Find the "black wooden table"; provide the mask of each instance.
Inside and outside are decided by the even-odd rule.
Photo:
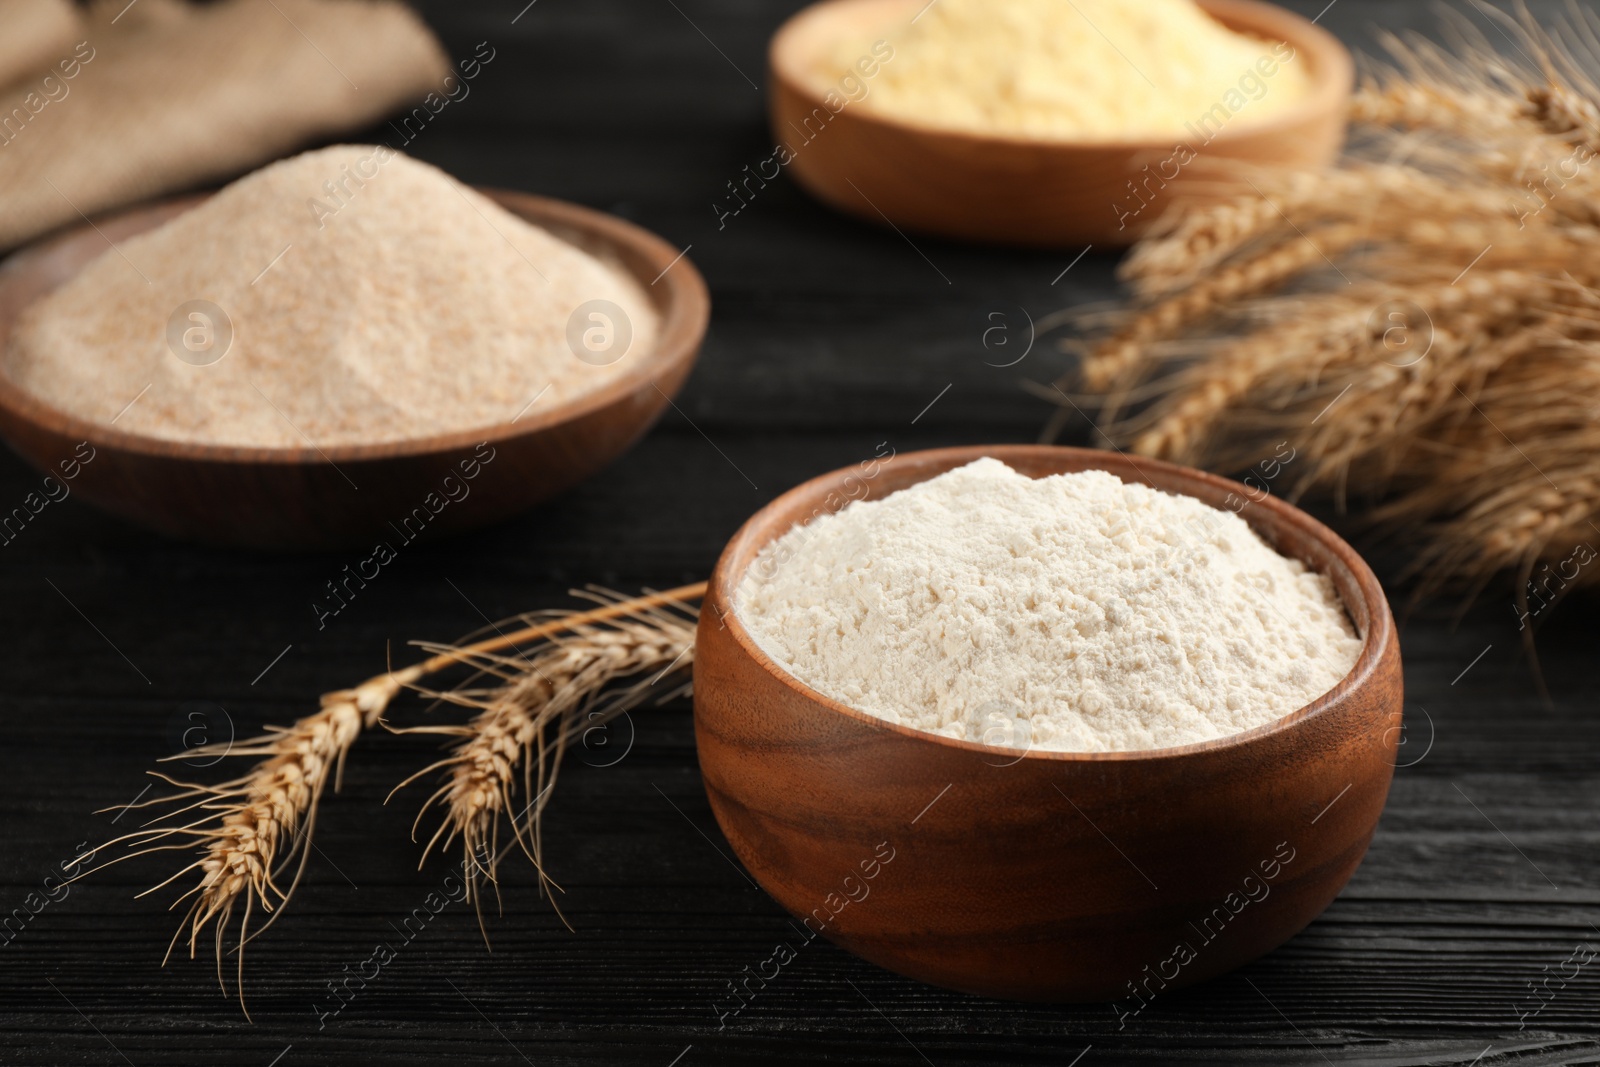
[[[1402,621],[1410,732],[1387,810],[1363,867],[1328,912],[1285,946],[1242,971],[1161,999],[1123,1028],[1107,1006],[1042,1006],[975,999],[906,981],[818,941],[723,1029],[712,1006],[728,983],[787,934],[786,915],[736,868],[700,789],[688,702],[635,712],[626,757],[572,760],[547,820],[546,849],[573,932],[538,898],[531,869],[512,861],[490,955],[467,906],[447,906],[337,1015],[326,987],[360,964],[446,877],[438,862],[420,871],[407,832],[421,794],[384,795],[436,751],[425,738],[373,735],[356,746],[341,794],[325,801],[312,865],[288,915],[252,949],[248,974],[253,1026],[218,989],[210,960],[160,962],[175,917],[134,894],[174,868],[151,860],[121,865],[50,899],[0,947],[0,1062],[8,1064],[500,1064],[957,1063],[1600,1064],[1600,963],[1574,964],[1600,952],[1600,741],[1592,601],[1566,603],[1539,639],[1551,700],[1537,696],[1506,590],[1493,590],[1456,626],[1441,608],[1422,608]],[[52,505],[0,554],[3,588],[0,912],[22,907],[78,848],[127,827],[117,808],[139,797],[156,758],[178,749],[192,724],[239,738],[309,712],[318,694],[374,675],[409,638],[447,639],[519,610],[567,604],[570,586],[663,587],[704,578],[724,541],[755,508],[802,479],[870,455],[885,440],[897,449],[1034,439],[1048,412],[1019,382],[1051,380],[1068,363],[1044,342],[1011,368],[1028,317],[1115,294],[1111,256],[986,250],[900,236],[835,216],[780,179],[726,219],[726,184],[772,151],[763,121],[763,44],[793,0],[513,0],[425,9],[454,55],[488,41],[497,58],[411,147],[465,180],[564,197],[636,220],[689,250],[709,281],[716,306],[702,361],[675,411],[618,466],[561,499],[490,531],[407,551],[321,631],[311,603],[351,556],[261,556],[198,548],[150,536],[70,500]],[[1436,28],[1426,4],[1335,0],[1321,21],[1361,48],[1374,26]],[[0,455],[0,503],[8,509],[39,482],[18,460]],[[1326,0],[1291,5],[1315,16]],[[423,715],[412,698],[395,715]]]

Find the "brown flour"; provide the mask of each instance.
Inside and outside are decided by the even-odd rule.
[[[79,417],[163,439],[242,446],[315,447],[383,442],[488,427],[577,398],[610,380],[654,345],[658,317],[637,282],[581,250],[523,221],[445,174],[382,146],[336,146],[276,163],[233,184],[200,206],[157,229],[120,243],[25,313],[5,359],[7,376],[48,404]],[[611,322],[582,313],[577,335],[591,342],[582,359],[569,341],[569,322],[581,305],[609,300]],[[624,320],[632,334],[622,351]]]

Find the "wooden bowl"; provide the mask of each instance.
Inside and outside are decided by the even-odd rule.
[[[511,212],[621,266],[641,282],[663,319],[654,350],[626,357],[631,367],[589,395],[484,429],[368,445],[292,448],[214,446],[163,440],[76,418],[40,401],[0,374],[0,437],[38,469],[57,478],[85,441],[93,460],[79,465],[70,487],[74,495],[139,524],[179,538],[264,549],[372,548],[380,540],[395,548],[411,540],[474,528],[518,512],[574,486],[619,457],[651,426],[691,371],[709,319],[709,296],[700,274],[676,247],[623,220],[570,203],[514,192],[484,189],[486,194]],[[7,345],[17,317],[28,303],[69,279],[114,242],[159,225],[203,201],[201,195],[134,208],[19,252],[0,266],[0,351]]]
[[[1251,0],[1199,0],[1200,5],[1226,26],[1266,40],[1288,42],[1311,70],[1312,94],[1294,107],[1258,122],[1251,121],[1247,104],[1225,120],[1219,114],[1201,134],[1158,141],[1057,141],[946,130],[875,113],[869,106],[847,103],[835,111],[811,61],[848,37],[867,36],[905,22],[925,6],[927,0],[824,0],[796,14],[776,33],[769,50],[770,112],[774,135],[794,156],[786,165],[804,187],[829,205],[873,222],[950,238],[1030,246],[1127,245],[1182,192],[1197,199],[1251,190],[1204,172],[1211,160],[1321,168],[1336,160],[1343,143],[1354,76],[1351,55],[1335,37],[1291,11]],[[1195,155],[1190,161],[1179,143]]]
[[[734,850],[763,887],[804,925],[805,940],[820,934],[868,960],[915,979],[981,995],[1040,1001],[1120,1001],[1118,1012],[1134,1012],[1159,993],[1228,971],[1285,942],[1326,908],[1361,862],[1385,802],[1395,762],[1402,708],[1401,662],[1394,622],[1378,581],[1357,554],[1323,524],[1270,496],[1241,512],[1269,544],[1331,577],[1364,643],[1356,665],[1330,693],[1277,722],[1224,739],[1157,751],[1084,754],[1000,749],[889,724],[810,690],[761,652],[732,608],[736,587],[759,550],[792,527],[859,494],[863,480],[874,499],[988,455],[1032,477],[1094,468],[1223,507],[1230,493],[1250,496],[1237,482],[1171,464],[1070,447],[1004,446],[948,449],[900,455],[869,480],[855,467],[807,481],[761,510],[732,538],[713,572],[698,631],[694,672],[695,725],[700,765],[712,809]]]

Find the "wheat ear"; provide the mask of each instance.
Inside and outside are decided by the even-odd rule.
[[[1159,301],[1143,311],[1115,335],[1094,349],[1078,371],[1091,390],[1111,393],[1107,416],[1114,419],[1122,404],[1125,392],[1149,367],[1149,350],[1155,343],[1176,336],[1211,319],[1243,299],[1267,293],[1290,282],[1315,265],[1325,262],[1362,240],[1368,229],[1357,223],[1342,223],[1317,232],[1312,240],[1302,235],[1285,241],[1247,262],[1228,265],[1187,289]]]
[[[363,730],[369,728],[418,667],[373,678],[354,689],[325,694],[319,711],[286,729],[274,729],[245,743],[199,747],[166,759],[257,755],[263,759],[245,775],[216,785],[184,782],[158,771],[151,774],[179,788],[178,793],[132,805],[129,810],[181,805],[84,855],[91,856],[113,846],[126,846],[127,852],[77,876],[81,878],[121,861],[154,852],[198,848],[198,856],[190,864],[138,896],[154,893],[191,872],[199,871],[198,881],[171,906],[192,900],[162,960],[165,964],[185,931],[192,959],[204,930],[213,928],[219,981],[223,986],[222,963],[227,929],[242,902],[243,910],[237,944],[238,994],[247,1018],[242,989],[243,947],[276,920],[298,883],[307,863],[319,800],[332,774],[337,789],[348,750]],[[252,933],[250,921],[258,909],[268,916]],[[280,882],[290,867],[295,873],[286,888]]]
[[[1363,522],[1369,532],[1411,537],[1418,597],[1459,585],[1469,603],[1497,572],[1516,578],[1518,625],[1529,648],[1539,613],[1575,587],[1600,585],[1600,567],[1588,566],[1600,544],[1600,481],[1594,413],[1600,388],[1600,167],[1599,17],[1575,8],[1557,35],[1538,26],[1526,12],[1496,18],[1519,43],[1517,61],[1461,26],[1462,56],[1417,42],[1390,41],[1399,71],[1358,96],[1354,116],[1384,129],[1365,130],[1342,170],[1319,176],[1251,170],[1259,195],[1229,204],[1193,204],[1146,235],[1124,268],[1140,299],[1123,318],[1093,324],[1081,378],[1101,415],[1096,428],[1114,445],[1231,471],[1254,470],[1284,442],[1305,457],[1273,492],[1326,491],[1342,509],[1353,477],[1374,503]],[[1064,382],[1055,390],[1064,405],[1046,432],[1058,431],[1075,401]],[[1321,246],[1348,286],[1336,285],[1307,247]]]
[[[680,673],[692,664],[697,613],[678,597],[625,600],[602,591],[590,592],[613,612],[609,617],[565,618],[543,643],[511,656],[471,649],[438,648],[491,682],[432,693],[438,700],[479,709],[466,724],[416,727],[400,732],[437,734],[458,739],[447,756],[400,783],[395,792],[431,772],[444,771],[443,780],[420,809],[412,833],[435,808],[443,812],[441,822],[424,847],[419,867],[435,847],[443,850],[460,839],[468,875],[468,892],[482,925],[482,883],[496,886],[502,826],[535,867],[542,891],[560,891],[544,867],[539,822],[554,788],[562,756],[571,744],[654,695],[664,701],[685,692],[685,686],[656,687],[667,675]],[[617,691],[612,683],[632,678],[635,684]]]
[[[80,879],[121,861],[156,852],[195,849],[195,860],[139,896],[149,895],[198,870],[199,880],[171,906],[192,900],[163,961],[187,931],[191,959],[206,928],[212,928],[219,983],[225,988],[221,962],[226,950],[237,954],[236,990],[247,1020],[243,983],[243,948],[279,917],[297,886],[308,860],[319,801],[331,777],[337,791],[348,750],[363,732],[377,725],[395,696],[432,674],[522,644],[547,640],[558,634],[703,595],[704,582],[578,613],[568,613],[461,647],[441,647],[423,662],[375,676],[353,688],[323,695],[319,710],[285,729],[275,728],[244,744],[205,746],[168,759],[257,755],[262,758],[246,775],[215,785],[182,782],[158,771],[151,774],[178,787],[178,793],[128,806],[128,811],[179,805],[133,830],[79,856],[82,862],[109,848],[123,845],[124,853],[76,876]],[[227,949],[226,930],[242,906],[241,928],[233,949]],[[249,924],[258,908],[269,917],[252,931]],[[295,873],[286,887],[281,880],[291,867]]]

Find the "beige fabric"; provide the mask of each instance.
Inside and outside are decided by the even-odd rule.
[[[70,55],[74,44],[83,39],[83,20],[70,0],[0,0],[0,85],[9,86],[25,76],[52,66]]]
[[[450,65],[438,42],[410,9],[391,0],[229,0],[204,6],[169,0],[109,0],[94,7],[73,78],[59,70],[48,83],[25,80],[0,93],[0,247],[10,247],[85,215],[238,174],[320,138],[371,124],[402,105],[440,87]]]

